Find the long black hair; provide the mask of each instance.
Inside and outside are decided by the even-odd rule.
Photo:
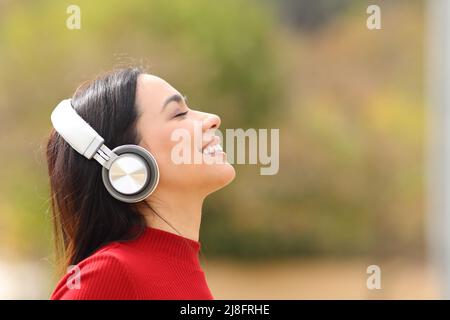
[[[87,159],[75,151],[59,134],[52,130],[47,143],[47,156],[50,185],[52,212],[57,258],[62,271],[70,265],[76,264],[91,254],[103,245],[113,241],[128,240],[138,237],[144,230],[146,225],[144,216],[138,212],[135,205],[119,201],[110,196],[103,184],[101,174],[102,167],[96,161]],[[72,104],[77,113],[85,120],[105,139],[105,143],[111,148],[125,144],[138,144],[140,138],[136,129],[136,122],[139,116],[135,98],[138,76],[143,73],[141,69],[135,68],[127,68],[110,72],[81,85],[72,96]]]

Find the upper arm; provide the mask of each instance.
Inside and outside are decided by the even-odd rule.
[[[136,294],[134,281],[126,265],[114,256],[108,254],[105,254],[89,258],[86,261],[79,264],[77,269],[64,277],[57,286],[51,297],[52,300],[89,300],[136,299]]]

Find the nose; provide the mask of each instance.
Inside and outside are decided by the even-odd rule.
[[[220,117],[216,115],[212,114],[207,114],[204,120],[203,121],[203,130],[206,131],[212,129],[217,129],[220,127],[221,121]]]

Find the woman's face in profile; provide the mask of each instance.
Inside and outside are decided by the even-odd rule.
[[[172,191],[195,191],[204,196],[226,185],[233,180],[235,173],[234,168],[226,161],[226,155],[221,149],[219,145],[220,140],[216,131],[220,125],[220,118],[215,115],[190,109],[182,95],[174,88],[161,78],[147,74],[141,74],[138,79],[137,83],[136,102],[140,116],[137,123],[137,129],[142,139],[139,144],[151,152],[157,160],[160,172],[160,179],[158,189],[166,189]]]

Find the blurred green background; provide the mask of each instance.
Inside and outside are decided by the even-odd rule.
[[[52,251],[47,172],[44,154],[46,136],[51,128],[49,114],[60,98],[71,96],[78,84],[114,67],[136,64],[163,78],[188,97],[191,107],[220,114],[223,128],[280,128],[280,171],[274,176],[261,176],[257,165],[235,165],[238,174],[233,184],[206,199],[201,232],[202,248],[207,271],[216,297],[236,297],[245,284],[232,289],[223,286],[227,276],[236,278],[247,264],[258,263],[269,266],[274,262],[294,261],[289,273],[303,268],[294,264],[309,261],[344,261],[362,261],[353,265],[364,286],[366,259],[378,263],[399,257],[421,262],[424,258],[424,85],[423,64],[424,2],[417,0],[375,1],[344,0],[222,1],[195,0],[191,1],[0,1],[0,152],[2,156],[0,187],[0,276],[9,278],[10,262],[31,264],[39,279],[35,292],[24,288],[0,289],[0,297],[47,297],[54,283],[46,279],[52,268]],[[367,30],[368,4],[379,4],[382,11],[382,30]],[[66,29],[67,8],[72,3],[81,8],[81,30]],[[339,295],[338,287],[325,287],[322,292],[336,292],[336,297],[371,296],[366,291]],[[301,282],[295,288],[279,289],[293,293],[285,297],[304,297]],[[261,279],[279,273],[279,266],[272,266]],[[274,297],[269,287],[259,292],[262,297]]]

